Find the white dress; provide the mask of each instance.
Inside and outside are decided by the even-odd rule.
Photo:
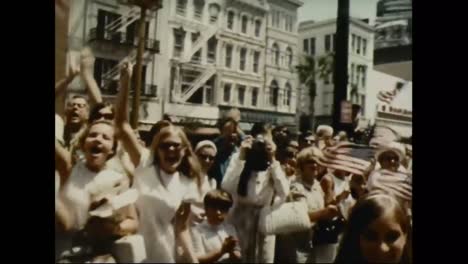
[[[242,251],[242,257],[244,262],[253,263],[272,263],[274,260],[275,236],[264,236],[258,230],[258,222],[260,210],[265,206],[269,206],[273,199],[274,194],[276,191],[275,204],[284,202],[289,191],[289,182],[279,162],[275,161],[267,170],[258,172],[253,171],[248,183],[247,194],[245,197],[238,196],[237,189],[241,174],[245,165],[245,161],[239,159],[239,152],[233,155],[222,182],[222,188],[231,193],[234,200],[234,207],[230,215],[229,220],[236,228],[239,235],[239,240]]]
[[[151,162],[153,158],[147,157],[142,157],[142,161],[135,172],[135,179],[134,186],[139,192],[139,197],[136,203],[139,215],[139,233],[144,237],[147,257],[145,262],[154,263],[168,263],[176,261],[176,242],[173,223],[172,221],[177,211],[183,200],[197,199],[198,193],[196,182],[177,172],[170,175],[161,170]]]

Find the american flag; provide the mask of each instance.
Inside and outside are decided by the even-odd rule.
[[[378,100],[386,103],[389,104],[391,103],[397,94],[407,83],[398,82],[396,85],[396,87],[391,91],[380,91],[377,96],[377,98]]]
[[[392,91],[380,91],[377,96],[378,100],[386,103],[389,104],[392,102],[397,93],[397,91],[396,89]]]
[[[320,160],[323,166],[328,168],[341,170],[346,171],[353,174],[362,175],[368,169],[371,164],[370,159],[374,157],[375,152],[374,148],[366,145],[362,145],[349,142],[341,142],[336,145],[325,149],[323,151],[324,156]]]
[[[408,173],[400,172],[394,172],[382,169],[375,172],[370,176],[367,187],[370,192],[375,191],[382,191],[386,193],[390,194],[401,200],[408,201],[412,201],[412,175]]]

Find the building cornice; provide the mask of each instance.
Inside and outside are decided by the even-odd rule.
[[[329,25],[333,25],[337,23],[335,18],[331,19],[316,22],[312,20],[304,21],[299,24],[299,32],[310,29],[317,28]],[[350,25],[358,26],[359,27],[370,32],[374,32],[375,28],[355,18],[350,18]]]

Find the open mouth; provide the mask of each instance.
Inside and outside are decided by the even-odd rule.
[[[102,147],[95,145],[97,146],[94,146],[90,148],[90,152],[93,156],[97,155],[102,154],[103,150],[102,151]]]

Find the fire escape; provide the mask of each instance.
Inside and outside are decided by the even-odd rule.
[[[183,53],[181,55],[176,68],[173,100],[178,103],[185,103],[216,74],[216,56],[219,56],[217,46],[217,41],[215,37],[218,30],[218,25],[206,25],[200,28],[199,33],[195,38],[192,35],[192,43],[190,47],[185,48]],[[194,64],[198,65],[202,64],[203,71],[191,81],[189,86],[182,85],[182,80],[184,77],[184,69]],[[202,57],[202,50],[206,46],[207,52],[206,64],[203,63],[204,59]],[[210,42],[216,43],[210,49]]]
[[[135,30],[140,17],[140,9],[133,5],[127,13],[115,15],[117,17],[108,23],[99,23],[99,17],[98,20],[98,25],[90,30],[88,41],[91,45],[100,46],[101,49],[116,48],[120,52],[124,52],[124,55],[122,59],[112,67],[101,73],[100,77],[101,83],[100,87],[103,93],[103,94],[114,95],[117,93],[118,82],[120,75],[120,67],[124,61],[129,61],[135,65],[136,59],[136,48],[138,44],[137,35],[135,32],[129,32],[129,27],[131,27],[133,22]],[[143,56],[143,60],[145,64],[149,63],[152,59],[154,54],[159,52],[159,41],[147,38],[146,38],[144,43],[145,49]],[[145,95],[156,96],[156,86],[150,84]],[[145,92],[144,86],[141,90],[143,95]],[[146,22],[148,27],[150,23]],[[154,10],[148,11],[153,12]]]

